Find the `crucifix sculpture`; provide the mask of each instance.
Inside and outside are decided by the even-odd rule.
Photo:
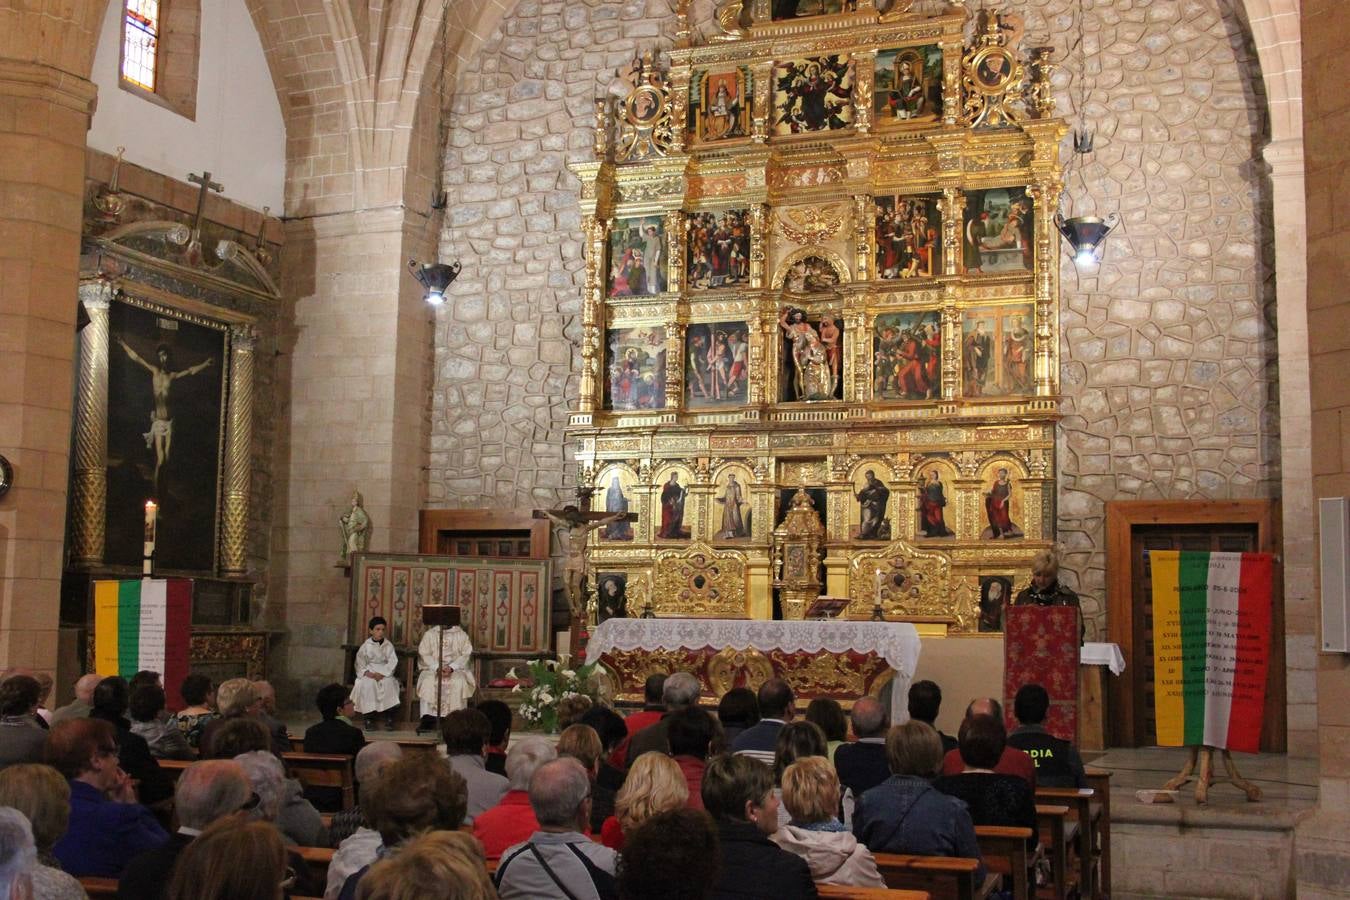
[[[223,185],[211,180],[211,174],[208,170],[199,176],[193,173],[189,173],[188,178],[189,182],[200,186],[199,196],[191,233],[186,253],[193,257],[199,259],[201,254],[201,229],[207,195],[210,191],[223,192]]]
[[[617,521],[636,521],[636,514],[621,512],[611,514],[584,510],[594,489],[578,488],[578,505],[570,504],[554,510],[535,510],[535,518],[547,518],[563,533],[559,536],[566,542],[562,550],[564,561],[564,587],[571,611],[574,648],[577,635],[586,625],[586,608],[588,572],[588,545],[590,534],[601,527]]]

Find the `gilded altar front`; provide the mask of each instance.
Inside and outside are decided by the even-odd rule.
[[[624,95],[596,101],[595,161],[577,164],[587,247],[580,396],[569,427],[579,474],[596,510],[638,514],[602,528],[590,554],[601,614],[770,618],[775,612],[800,615],[803,597],[777,598],[785,564],[803,553],[782,553],[792,499],[802,491],[821,521],[818,582],[826,594],[850,598],[848,617],[947,616],[957,631],[1001,630],[1001,606],[1029,577],[1031,557],[1054,544],[1059,362],[1058,251],[1053,219],[1062,185],[1059,144],[1067,128],[1052,112],[1049,50],[1020,48],[1021,22],[1013,14],[970,14],[958,3],[937,17],[910,14],[907,1],[821,4],[815,14],[755,1],[720,5],[721,35],[697,47],[683,25],[667,62],[649,53],[619,72]]]

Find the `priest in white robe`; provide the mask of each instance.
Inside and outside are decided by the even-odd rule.
[[[425,631],[418,647],[419,663],[417,690],[421,708],[419,731],[435,729],[435,720],[455,710],[465,708],[476,687],[471,665],[472,647],[469,637],[459,625],[444,629],[443,647],[441,642],[442,626],[432,626]],[[437,684],[438,652],[441,660],[440,675],[440,708],[437,710]]]
[[[385,638],[387,623],[383,617],[375,616],[368,622],[369,637],[357,650],[355,658],[355,685],[350,696],[356,711],[364,716],[367,732],[378,727],[378,717],[383,712],[386,731],[395,731],[395,719],[399,704],[400,686],[396,676],[398,662],[397,653],[391,641]]]

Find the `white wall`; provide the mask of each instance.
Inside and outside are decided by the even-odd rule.
[[[120,3],[110,2],[99,40],[92,77],[99,89],[97,107],[88,137],[89,146],[111,154],[124,145],[127,161],[183,181],[190,172],[211,171],[213,180],[224,185],[223,195],[236,202],[259,210],[268,205],[276,216],[283,210],[285,166],[285,132],[283,118],[259,38],[243,0],[205,0],[201,4],[201,35],[196,120],[190,120],[119,87],[121,24]]]

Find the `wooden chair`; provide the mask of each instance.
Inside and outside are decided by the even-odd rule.
[[[1111,771],[1089,767],[1085,770],[1089,786],[1095,791],[1097,809],[1095,823],[1099,864],[1096,883],[1099,897],[1109,897],[1111,888],[1110,789]]]
[[[903,890],[884,888],[847,886],[817,883],[816,887],[820,898],[833,898],[833,900],[928,900],[931,896],[927,891]]]
[[[1052,883],[1037,889],[1037,896],[1065,900],[1069,891],[1068,879],[1070,870],[1068,855],[1069,844],[1073,836],[1070,832],[1077,827],[1068,821],[1069,807],[1060,805],[1037,804],[1036,809],[1040,841],[1050,862]]]
[[[1081,895],[1089,898],[1098,896],[1095,874],[1096,850],[1098,843],[1096,829],[1099,807],[1094,808],[1095,792],[1092,788],[1077,789],[1071,788],[1037,788],[1036,799],[1039,803],[1068,806],[1076,832],[1070,838],[1078,863],[1078,882]]]
[[[118,883],[117,879],[88,876],[77,879],[91,900],[97,900],[97,898],[116,898]]]
[[[904,854],[874,853],[878,869],[889,888],[927,891],[936,900],[975,900],[977,893],[976,873],[980,865],[979,860],[957,857],[933,857]]]
[[[297,779],[304,788],[337,789],[341,794],[341,810],[351,809],[355,802],[353,766],[352,758],[344,755],[293,753],[284,753],[283,759],[291,776]]]
[[[1007,884],[1011,886],[1014,900],[1029,900],[1030,894],[1028,867],[1030,863],[1027,848],[1027,841],[1033,836],[1030,828],[995,826],[975,826],[976,836],[984,863],[990,872],[1005,876]]]

